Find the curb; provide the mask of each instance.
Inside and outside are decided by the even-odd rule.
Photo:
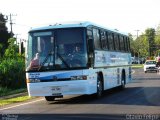
[[[24,93],[19,93],[11,95],[4,96],[0,97],[0,100],[8,99],[17,97],[24,96],[28,95],[28,92],[22,92]]]

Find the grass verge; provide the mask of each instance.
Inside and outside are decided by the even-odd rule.
[[[143,68],[143,64],[134,64],[133,63],[132,68],[136,68],[134,69],[139,68]]]
[[[16,103],[28,100],[34,98],[32,97],[26,96],[22,96],[20,97],[12,98],[8,99],[0,100],[0,106],[3,106],[9,104]]]
[[[25,92],[27,92],[27,88],[16,89],[12,89],[1,87],[0,88],[0,97],[5,96],[11,95],[14,94]]]

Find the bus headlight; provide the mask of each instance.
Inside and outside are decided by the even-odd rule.
[[[37,83],[42,81],[39,79],[27,79],[26,82],[29,83]]]
[[[87,76],[85,75],[82,75],[78,76],[71,76],[71,80],[87,80]]]

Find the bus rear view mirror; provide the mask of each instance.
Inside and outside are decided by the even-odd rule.
[[[88,65],[89,67],[93,67],[93,65],[94,61],[92,60],[94,60],[93,57],[94,50],[93,39],[88,39],[88,44],[89,58]]]
[[[94,49],[93,45],[94,47],[93,43],[93,39],[89,39],[88,42],[88,46],[89,54],[93,54]]]

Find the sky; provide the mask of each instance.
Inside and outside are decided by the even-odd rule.
[[[13,31],[17,38],[22,39],[27,39],[28,31],[32,28],[55,24],[56,23],[74,21],[89,21],[108,28],[114,29],[118,29],[118,30],[126,33],[130,33],[135,36],[139,34],[143,33],[146,28],[156,28],[160,22],[160,0],[0,0],[0,13],[7,15],[12,14],[13,23]],[[10,31],[9,21],[7,24],[8,28],[8,31]]]

